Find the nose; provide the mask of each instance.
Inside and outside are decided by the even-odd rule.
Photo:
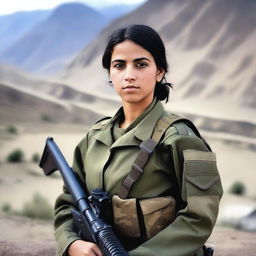
[[[136,75],[134,69],[131,67],[127,66],[124,76],[124,79],[125,81],[130,83],[136,80]]]

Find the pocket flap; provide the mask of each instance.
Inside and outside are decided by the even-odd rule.
[[[207,151],[191,150],[184,150],[184,153],[183,151],[185,161],[216,161],[216,154],[212,152]]]
[[[185,176],[186,180],[191,183],[197,187],[202,190],[206,190],[210,188],[212,186],[219,180],[219,176]]]
[[[175,205],[175,201],[173,197],[169,196],[165,196],[167,197],[158,197],[154,198],[146,199],[141,200],[140,203],[141,208],[144,215],[150,214],[154,212],[169,206],[169,207],[172,206],[172,207]]]

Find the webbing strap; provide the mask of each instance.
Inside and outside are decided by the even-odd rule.
[[[151,138],[158,143],[160,140],[165,131],[167,130],[169,126],[173,124],[175,122],[181,119],[183,119],[182,118],[175,115],[171,115],[173,116],[165,116],[159,119],[154,129],[154,131]]]
[[[177,116],[173,115],[171,116],[165,116],[160,118],[157,123],[154,129],[152,136],[148,139],[143,141],[140,145],[140,150],[131,168],[131,170],[123,182],[119,193],[119,197],[123,199],[127,198],[128,195],[133,185],[140,177],[143,173],[143,169],[145,165],[148,160],[150,155],[153,151],[159,142],[161,138],[170,125],[180,119],[182,118]]]

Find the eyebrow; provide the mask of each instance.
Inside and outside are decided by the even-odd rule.
[[[134,62],[138,62],[143,60],[147,60],[147,61],[151,62],[148,58],[144,57],[140,57],[142,58],[137,58],[132,61]],[[115,59],[117,60],[114,60],[110,63],[118,62],[120,62],[123,63],[127,61],[120,59]]]
[[[133,61],[136,62],[143,60],[146,60],[150,62],[151,62],[148,58],[144,57],[140,57],[142,58],[138,58]]]

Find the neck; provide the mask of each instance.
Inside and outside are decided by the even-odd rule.
[[[127,128],[136,118],[140,116],[151,103],[152,101],[146,104],[141,104],[135,103],[137,104],[127,103],[123,103],[123,109],[125,118],[123,122],[120,124],[120,128]]]

